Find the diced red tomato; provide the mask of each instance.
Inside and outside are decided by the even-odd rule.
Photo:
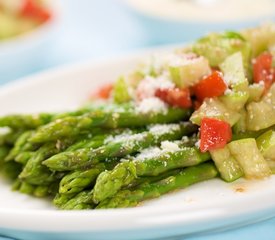
[[[212,118],[203,118],[201,122],[200,133],[200,149],[203,153],[209,150],[213,150],[215,149],[222,148],[230,141],[232,137],[232,133],[230,125],[227,122]]]
[[[254,82],[256,83],[260,83],[258,82],[263,81],[265,85],[265,89],[268,90],[274,81],[275,81],[274,68],[272,70],[272,55],[269,53],[265,52],[258,56],[253,62],[253,74]]]
[[[192,106],[192,100],[191,102],[190,92],[188,88],[181,89],[179,88],[170,88],[168,89],[157,89],[155,93],[155,97],[156,96],[165,102],[172,106],[176,106],[184,108],[188,108]]]
[[[213,71],[212,74],[200,80],[200,82],[193,87],[194,94],[195,94],[198,99],[198,100],[202,101],[206,98],[216,97],[222,95],[227,88],[227,86],[222,77],[221,73],[217,71]]]
[[[91,95],[91,99],[108,99],[110,96],[113,89],[113,84],[107,84],[99,88],[99,90]]]
[[[24,2],[23,6],[21,10],[21,15],[32,18],[36,19],[39,21],[44,22],[48,20],[51,16],[50,12],[45,8],[37,3],[33,0],[24,0]]]

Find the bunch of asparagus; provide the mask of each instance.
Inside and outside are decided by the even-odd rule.
[[[0,137],[0,168],[4,175],[13,181],[13,189],[39,197],[51,196],[55,205],[61,209],[83,209],[129,207],[138,205],[141,201],[158,197],[163,194],[177,189],[184,188],[194,183],[216,177],[218,173],[215,167],[211,162],[207,162],[210,158],[209,153],[202,153],[195,147],[197,127],[189,122],[182,122],[190,117],[190,110],[171,107],[165,112],[141,113],[133,105],[112,105],[112,107],[107,106],[94,106],[60,114],[11,115],[0,118],[0,126],[2,130]]]

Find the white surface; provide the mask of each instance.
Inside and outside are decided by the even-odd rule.
[[[59,211],[54,209],[48,201],[41,200],[10,191],[10,185],[3,181],[0,182],[0,228],[32,230],[41,231],[66,232],[85,231],[106,233],[113,230],[129,230],[138,231],[145,229],[157,228],[168,229],[174,226],[182,226],[180,233],[188,233],[217,227],[229,220],[239,224],[253,219],[250,214],[254,214],[254,218],[262,211],[268,210],[268,217],[275,214],[275,177],[260,181],[239,181],[232,184],[225,183],[218,179],[194,185],[188,189],[169,194],[159,199],[148,202],[137,208],[127,209],[80,211]],[[89,63],[72,67],[72,66],[35,76],[9,85],[0,89],[0,115],[15,112],[32,112],[52,110],[62,110],[79,106],[87,97],[91,91],[99,85],[114,80],[122,73],[132,68],[145,54],[116,59],[101,63]]]
[[[176,20],[196,22],[198,21],[215,22],[234,22],[252,20],[257,18],[261,18],[273,15],[274,11],[275,4],[273,0],[253,0],[253,3],[251,5],[251,0],[149,0],[124,0],[131,6],[137,10],[146,14],[163,18]]]

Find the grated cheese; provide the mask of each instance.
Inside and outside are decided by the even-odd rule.
[[[135,161],[143,161],[147,159],[151,159],[156,158],[162,154],[163,152],[163,150],[161,148],[157,147],[152,147],[145,149],[138,154],[135,158]]]
[[[161,144],[161,147],[152,147],[145,149],[138,154],[135,159],[135,161],[144,161],[154,159],[158,160],[159,157],[164,155],[165,154],[176,152],[181,150],[176,142],[167,141],[163,141]],[[169,155],[166,156],[169,157]]]
[[[157,89],[168,89],[173,88],[176,86],[175,85],[171,80],[170,82],[168,73],[164,72],[163,74],[158,77],[146,76],[139,84],[137,88],[137,90],[138,98],[141,99],[152,97],[154,97]]]
[[[156,124],[154,125],[150,125],[149,127],[149,131],[155,135],[161,135],[175,131],[178,131],[180,128],[181,127],[177,124]]]
[[[179,145],[174,142],[168,141],[164,141],[161,143],[161,147],[163,150],[170,151],[176,151],[180,150]]]
[[[145,114],[150,113],[166,113],[168,109],[168,108],[167,104],[160,100],[160,99],[156,97],[152,97],[150,98],[146,98],[139,102],[136,108],[136,111],[139,113]]]

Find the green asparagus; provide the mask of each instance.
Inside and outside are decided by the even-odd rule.
[[[59,193],[64,194],[78,193],[78,192],[82,191],[85,187],[90,186],[94,183],[98,175],[105,170],[111,166],[113,167],[116,161],[118,160],[115,161],[110,163],[101,163],[90,169],[86,170],[77,170],[67,174],[61,179],[59,189]],[[109,167],[106,165],[110,165]]]
[[[190,109],[168,108],[167,112],[153,113],[146,113],[138,112],[135,107],[129,108],[125,107],[118,107],[118,110],[106,111],[100,110],[91,112],[80,116],[71,116],[56,120],[44,126],[40,127],[30,140],[30,141],[35,142],[43,142],[57,139],[68,136],[74,136],[86,130],[89,130],[96,127],[112,128],[129,127],[136,127],[145,126],[149,124],[162,123],[168,123],[175,122],[187,119],[190,115],[191,111]]]
[[[50,171],[48,168],[41,164],[42,161],[51,156],[63,150],[69,146],[75,140],[71,139],[66,139],[66,140],[54,142],[47,143],[45,144],[36,151],[28,161],[24,167],[22,172],[20,173],[19,177],[29,183],[37,185],[43,185],[48,184],[55,180],[57,176],[57,175]]]
[[[185,122],[180,124],[175,124],[153,125],[146,131],[136,134],[124,134],[118,135],[106,142],[106,144],[96,149],[85,148],[72,152],[64,152],[60,154],[54,156],[44,161],[43,164],[53,170],[60,171],[72,170],[81,168],[86,167],[90,167],[100,162],[110,158],[117,157],[123,157],[127,155],[136,153],[141,150],[150,146],[156,145],[165,140],[174,140],[179,139],[183,136],[193,133],[197,128],[189,122]]]
[[[0,126],[3,127],[9,127],[13,129],[34,129],[51,121],[53,115],[52,114],[42,113],[40,114],[28,114],[30,115],[24,114],[20,114],[8,115],[0,118]]]
[[[59,208],[69,210],[76,210],[89,208],[88,209],[94,208],[93,197],[93,190],[89,191],[87,190],[75,195],[77,194],[57,194],[57,195],[54,200],[55,205]],[[178,174],[181,170],[180,169],[176,169],[176,170],[169,171],[154,177],[140,177],[136,179],[131,184],[131,188],[139,185],[145,183],[150,183],[155,182],[170,176]]]
[[[28,140],[32,134],[34,132],[32,131],[25,131],[18,137],[14,145],[14,146],[9,153],[5,160],[6,161],[14,160],[17,155],[22,151],[29,148],[28,145],[29,145]]]
[[[70,199],[64,204],[60,206],[61,209],[66,210],[74,210],[89,209],[93,209],[95,206],[92,200],[92,196],[93,196],[92,192],[87,190],[88,191],[83,191],[77,194],[77,195]]]
[[[158,197],[168,192],[187,187],[198,182],[208,180],[214,178],[218,175],[218,171],[212,163],[205,163],[200,165],[186,168],[179,173],[173,176],[168,177],[164,179],[154,183],[145,183],[131,190],[121,190],[114,196],[101,202],[96,208],[98,209],[109,208],[128,207],[132,207],[138,205],[142,201]]]
[[[156,176],[162,173],[172,169],[185,167],[199,164],[210,159],[210,155],[207,153],[201,153],[195,148],[185,147],[180,149],[177,144],[170,142],[166,142],[172,150],[168,149],[161,149],[156,147],[147,149],[131,161],[124,161],[116,166],[113,170],[109,171],[102,172],[98,177],[96,183],[94,187],[94,202],[98,203],[99,202],[107,198],[112,196],[119,190],[124,186],[127,186],[139,176]]]

